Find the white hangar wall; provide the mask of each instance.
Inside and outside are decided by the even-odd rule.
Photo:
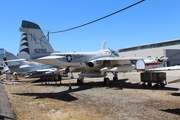
[[[135,56],[138,57],[148,57],[146,56],[159,57],[164,56],[164,50],[167,49],[180,49],[180,45],[173,45],[175,46],[170,46],[155,48],[151,48],[139,50],[123,52],[119,52],[119,55],[125,57]]]
[[[159,57],[163,56],[168,57],[167,65],[169,66],[176,65],[180,65],[180,39],[175,39],[177,40],[173,40],[161,42],[156,43],[148,44],[137,46],[130,47],[124,48],[118,50],[120,56],[123,57],[146,57],[150,56],[155,57]]]

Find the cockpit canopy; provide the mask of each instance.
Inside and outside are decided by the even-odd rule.
[[[109,49],[111,51],[112,55],[116,56],[120,56],[119,55],[115,50]]]

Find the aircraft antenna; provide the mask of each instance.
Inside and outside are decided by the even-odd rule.
[[[49,32],[48,30],[47,32],[47,36],[48,38],[47,38],[49,42]]]
[[[88,25],[101,20],[111,16],[118,13],[130,8],[140,3],[145,1],[146,0],[142,0],[140,1],[135,3],[128,6],[117,11],[105,16],[92,21],[78,26],[63,30],[52,32],[49,33],[51,34],[63,32],[65,32],[75,29]]]

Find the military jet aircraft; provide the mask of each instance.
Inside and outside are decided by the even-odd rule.
[[[51,79],[61,80],[60,71],[59,72],[60,67],[59,66],[55,66],[39,63],[35,62],[27,61],[24,59],[20,59],[12,53],[8,52],[8,55],[5,59],[4,57],[4,61],[1,61],[1,65],[3,68],[2,74],[3,73],[12,73],[14,75],[19,75],[23,76],[27,78],[40,78],[44,80]]]
[[[136,66],[132,64],[130,60],[125,58],[120,58],[117,52],[111,49],[105,49],[105,43],[101,46],[103,46],[101,50],[93,52],[65,52],[67,53],[55,52],[54,50],[45,36],[38,24],[28,21],[23,20],[20,29],[21,35],[19,51],[18,56],[21,58],[30,59],[30,60],[46,64],[49,64],[55,66],[60,66],[69,70],[70,72],[74,71],[78,71],[82,72],[78,75],[77,82],[79,84],[83,83],[84,79],[84,77],[104,77],[104,83],[109,86],[109,78],[105,76],[107,76],[107,72],[112,72],[114,76],[112,80],[117,80],[118,78],[117,72],[127,72],[133,70]]]

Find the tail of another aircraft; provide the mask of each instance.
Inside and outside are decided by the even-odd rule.
[[[101,50],[106,49],[106,41],[103,41],[101,48]]]
[[[19,52],[18,56],[22,58],[29,59],[34,59],[40,57],[42,57],[48,55],[54,51],[48,40],[46,38],[43,32],[39,26],[40,25],[35,24],[35,23],[23,20],[20,29],[21,34],[20,43]]]
[[[7,67],[7,63],[6,65],[4,61],[1,61],[1,65],[3,68],[2,73],[10,73],[10,70],[8,66]]]

